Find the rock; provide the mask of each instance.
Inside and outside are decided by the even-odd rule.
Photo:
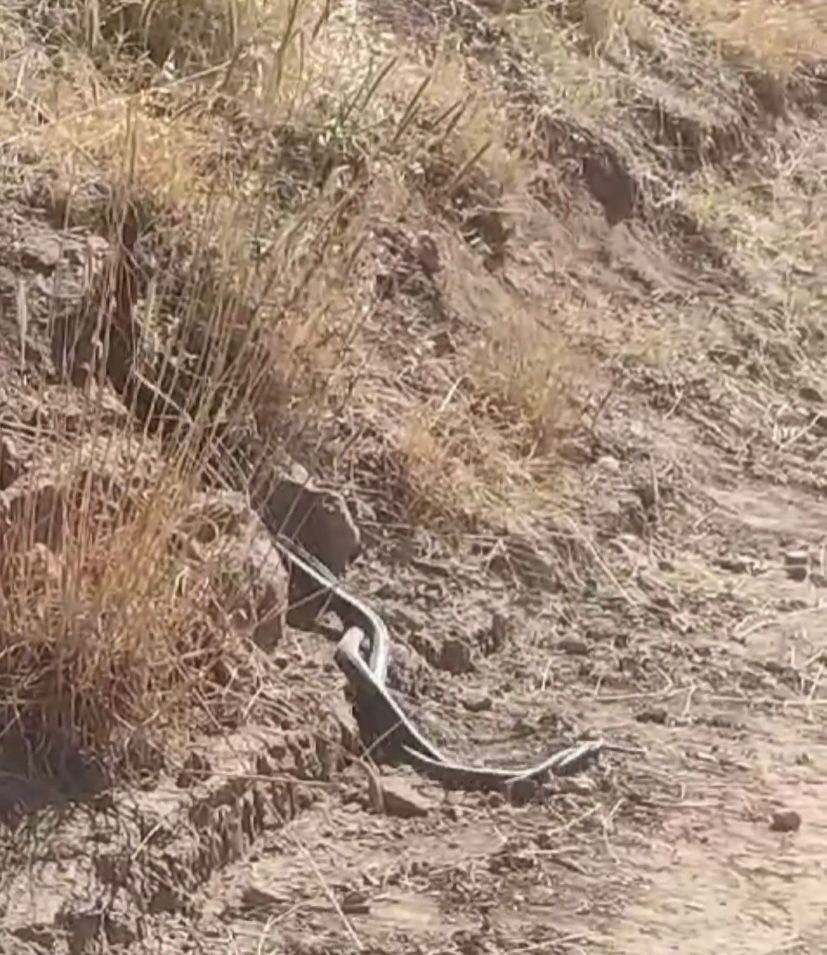
[[[277,895],[253,885],[249,885],[242,890],[241,897],[241,904],[244,909],[251,910],[258,910],[271,907],[278,904],[281,900]]]
[[[257,502],[258,509],[266,526],[272,534],[285,536],[296,541],[307,551],[319,560],[337,577],[341,577],[359,552],[361,544],[359,531],[341,494],[315,487],[312,482],[296,477],[283,479]],[[318,585],[298,571],[290,574],[290,622],[298,626],[306,626],[322,612],[327,602],[326,594],[310,599],[312,594],[318,590]]]
[[[458,674],[472,672],[473,666],[471,648],[465,641],[457,638],[449,638],[441,643],[437,664],[438,668],[452,674]]]
[[[264,650],[270,651],[278,645],[283,633],[288,602],[288,573],[264,523],[252,509],[242,495],[231,492],[199,495],[182,522],[180,530],[199,545],[192,551],[196,561],[201,562],[218,585],[222,608],[242,631],[246,631],[254,642]]]
[[[651,707],[639,712],[635,717],[636,721],[643,723],[651,723],[661,725],[665,725],[668,719],[668,711],[663,707]]]
[[[434,800],[423,794],[414,784],[411,777],[399,773],[376,778],[376,783],[381,794],[381,802],[383,810],[387,815],[403,818],[417,818],[426,816],[435,806]]]
[[[769,827],[771,831],[783,833],[795,832],[799,830],[801,823],[801,818],[798,812],[791,810],[779,810],[772,813]]]
[[[506,794],[509,801],[513,806],[523,806],[530,802],[537,796],[539,789],[539,785],[536,780],[528,778],[518,778],[507,784],[507,790]]]
[[[462,704],[469,712],[478,713],[492,709],[493,704],[491,697],[486,694],[468,694],[462,698]]]
[[[260,512],[267,527],[275,534],[281,534],[295,540],[337,576],[341,576],[359,552],[361,544],[360,534],[342,494],[314,486],[311,480],[283,478],[261,503]]]
[[[717,559],[715,563],[722,569],[735,574],[748,574],[753,572],[756,566],[756,561],[748,556],[740,555],[727,555]]]
[[[440,330],[433,335],[430,342],[435,357],[439,358],[455,354],[457,350],[454,340],[447,330]]]
[[[813,386],[805,384],[800,387],[799,392],[799,396],[804,400],[810,402],[819,403],[823,402],[822,394]]]
[[[569,636],[561,639],[557,644],[557,648],[568,655],[577,656],[584,656],[589,654],[589,646],[587,642],[579,637]]]
[[[808,550],[798,549],[792,549],[784,553],[784,564],[788,578],[797,581],[806,581],[809,571],[810,556]]]
[[[620,462],[614,457],[610,455],[605,455],[600,457],[597,463],[600,468],[611,473],[619,473],[620,469]]]
[[[53,272],[61,257],[61,243],[59,235],[55,233],[32,235],[28,236],[21,250],[21,263],[24,268],[33,270],[46,274]]]
[[[432,278],[440,272],[442,267],[440,260],[439,251],[431,235],[423,231],[417,237],[415,245],[416,256],[419,264],[423,272],[428,276]]]

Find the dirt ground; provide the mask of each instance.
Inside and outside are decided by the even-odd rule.
[[[244,434],[279,431],[278,466],[288,457],[343,494],[362,537],[346,581],[386,620],[395,644],[390,678],[402,702],[448,751],[470,761],[522,765],[576,738],[603,738],[611,745],[597,766],[519,805],[496,793],[449,792],[403,768],[377,765],[359,744],[343,678],[333,663],[336,620],[284,626],[276,647],[236,651],[232,715],[219,719],[206,692],[203,719],[147,769],[80,797],[55,779],[21,773],[18,753],[1,752],[0,943],[8,953],[495,955],[545,954],[817,955],[827,949],[827,377],[826,86],[827,28],[817,4],[800,6],[812,48],[751,49],[735,36],[745,14],[708,22],[705,3],[368,3],[297,15],[302,60],[333,84],[375,54],[398,54],[386,101],[330,115],[329,90],[310,109],[296,92],[287,119],[263,113],[234,91],[228,66],[219,92],[115,84],[112,62],[90,54],[101,88],[59,112],[56,74],[79,97],[78,65],[43,24],[70,23],[65,4],[12,4],[4,26],[0,275],[0,559],[16,531],[15,491],[37,470],[94,437],[143,433],[142,456],[165,461],[173,451],[145,433],[158,408],[145,413],[110,362],[99,389],[55,366],[56,326],[66,310],[79,309],[116,242],[100,221],[114,162],[102,126],[84,126],[103,101],[121,135],[121,103],[150,89],[169,98],[140,99],[144,134],[130,173],[153,198],[147,269],[167,283],[161,291],[112,292],[112,327],[135,310],[143,355],[166,333],[147,300],[185,325],[186,284],[200,245],[169,242],[162,229],[189,229],[202,180],[166,164],[172,141],[200,171],[255,197],[255,249],[272,238],[279,266],[265,293],[280,321],[267,400],[244,420]],[[780,46],[799,4],[767,5]],[[75,150],[73,211],[67,212],[62,148]],[[13,659],[15,616],[2,610],[3,656]],[[455,96],[483,92],[480,111],[453,114]],[[160,68],[150,41],[135,84]],[[163,388],[161,365],[143,357],[142,376]],[[65,539],[36,538],[68,567]],[[5,741],[25,693],[4,708]]]

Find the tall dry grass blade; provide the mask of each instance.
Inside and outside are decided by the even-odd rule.
[[[476,165],[485,154],[492,147],[492,143],[489,139],[481,145],[462,165],[454,174],[445,187],[445,192],[448,196],[452,195],[461,184],[471,168]]]
[[[282,85],[286,58],[289,47],[294,38],[294,30],[302,0],[290,0],[287,19],[282,34],[281,40],[274,57],[273,70],[273,78],[269,93],[271,102],[275,102],[279,97]]]
[[[395,145],[415,118],[420,102],[425,92],[432,80],[432,76],[429,73],[420,83],[408,103],[390,141],[391,146]]]

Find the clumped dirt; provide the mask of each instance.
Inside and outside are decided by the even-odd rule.
[[[714,50],[670,3],[636,4],[662,32],[652,50],[634,30],[591,57],[629,99],[598,117],[549,100],[541,52],[524,47],[511,12],[534,13],[534,4],[394,4],[372,0],[364,23],[433,62],[446,35],[526,137],[507,146],[532,177],[508,188],[481,159],[463,170],[433,115],[411,111],[409,123],[427,142],[396,175],[396,154],[368,157],[361,131],[315,134],[212,99],[223,137],[205,157],[206,167],[267,179],[260,216],[289,224],[296,268],[256,277],[259,300],[222,279],[220,255],[167,241],[168,209],[114,195],[88,175],[67,209],[12,151],[0,208],[0,574],[23,555],[44,595],[63,591],[76,511],[102,535],[143,504],[141,494],[197,431],[198,480],[164,513],[173,609],[183,591],[199,606],[198,637],[173,644],[180,658],[203,654],[204,689],[185,698],[201,716],[164,738],[114,720],[101,753],[62,722],[49,752],[34,752],[22,694],[2,701],[0,949],[13,953],[149,952],[449,955],[660,952],[811,955],[827,938],[826,723],[827,401],[817,253],[792,243],[760,273],[736,233],[702,219],[691,188],[702,173],[753,183],[778,153],[794,164],[800,141],[825,127],[823,66],[802,68],[787,84]],[[452,791],[365,754],[332,646],[339,627],[305,596],[282,567],[268,536],[287,527],[386,619],[394,642],[390,686],[444,748],[464,760],[519,765],[574,739],[602,737],[612,744],[597,768],[524,798]],[[590,47],[588,4],[551,4],[550,18]],[[798,200],[817,206],[821,152],[797,178]],[[560,351],[576,370],[552,361],[553,390],[528,359]],[[511,358],[526,315],[533,322],[530,353]],[[183,663],[169,683],[183,699],[196,679]],[[186,310],[194,287],[210,289],[206,311]],[[308,501],[319,507],[307,522],[291,524]],[[319,379],[331,384],[323,403],[312,405]],[[339,321],[343,301],[363,318]]]

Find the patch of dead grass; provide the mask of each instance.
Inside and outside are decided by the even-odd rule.
[[[232,645],[209,616],[210,594],[203,583],[187,585],[187,564],[175,538],[177,521],[192,491],[187,478],[173,470],[131,488],[129,500],[109,496],[114,490],[80,470],[73,478],[71,465],[61,468],[48,492],[35,484],[18,519],[7,527],[0,567],[0,702],[6,739],[24,739],[31,748],[33,764],[55,770],[62,752],[94,753],[106,761],[128,765],[129,740],[135,733],[186,737],[195,725],[207,721],[204,708],[219,679],[220,666],[233,656]]]
[[[766,288],[787,284],[802,287],[810,284],[815,291],[827,265],[827,227],[824,222],[822,197],[824,177],[827,173],[827,152],[819,126],[808,127],[802,124],[790,132],[786,147],[768,155],[763,168],[736,181],[720,170],[703,169],[692,177],[686,201],[700,221],[723,231],[741,263],[758,286]],[[816,281],[809,283],[789,280],[809,274]]]
[[[724,48],[747,57],[756,65],[778,75],[787,75],[800,65],[827,57],[827,6],[820,0],[792,0],[785,2],[778,0],[690,0],[688,7],[691,14]]]

